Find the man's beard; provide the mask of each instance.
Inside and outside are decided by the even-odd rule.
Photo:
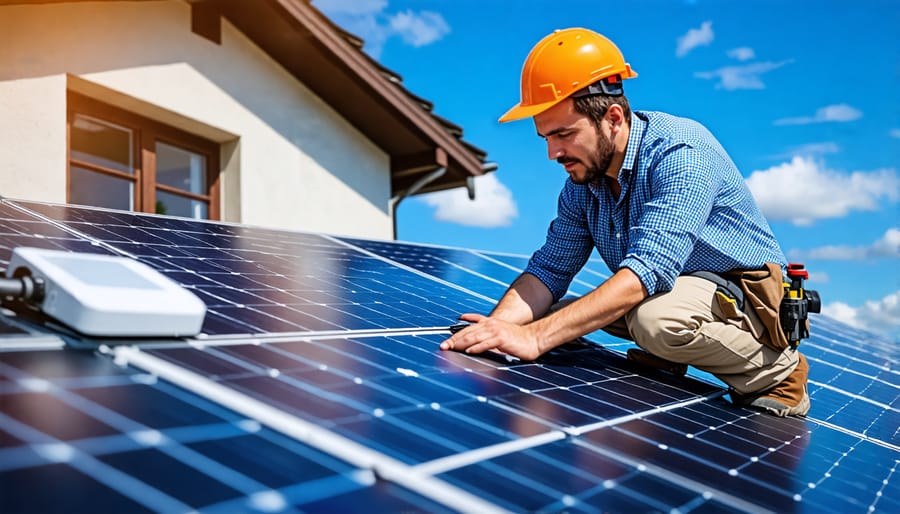
[[[614,156],[615,148],[610,138],[602,134],[599,134],[597,146],[590,165],[578,159],[570,158],[561,158],[556,160],[562,164],[569,162],[581,162],[586,168],[585,176],[582,178],[571,177],[573,183],[581,185],[591,184],[598,185],[602,182]]]

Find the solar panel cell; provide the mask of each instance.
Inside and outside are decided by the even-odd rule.
[[[331,497],[323,501],[304,503],[303,507],[310,512],[350,512],[360,509],[363,505],[366,510],[370,509],[374,512],[425,512],[439,514],[447,514],[455,512],[438,503],[434,502],[389,483],[380,483],[372,487],[356,490],[340,496]]]
[[[225,422],[222,418],[210,412],[189,404],[167,392],[164,387],[136,384],[131,379],[126,382],[113,381],[107,378],[95,382],[96,387],[87,386],[77,389],[78,395],[87,399],[97,405],[154,429],[163,429],[200,424],[214,424]]]
[[[116,433],[116,429],[97,419],[90,416],[50,394],[37,392],[19,392],[3,394],[3,402],[0,406],[0,412],[9,417],[11,421],[20,423],[56,439],[65,441],[85,438],[106,436]],[[25,385],[20,389],[42,383],[39,379]]]
[[[599,420],[606,420],[629,415],[634,412],[615,397],[607,398],[611,401],[605,401],[606,395],[596,391],[590,391],[582,387],[577,387],[567,390],[556,390],[542,391],[535,394],[554,402],[569,406],[583,412],[589,412]]]
[[[495,401],[502,405],[507,405],[514,409],[531,415],[548,423],[560,428],[576,427],[593,423],[603,419],[588,410],[583,410],[569,406],[567,403],[552,401],[530,393],[516,393],[498,398]]]
[[[490,463],[452,471],[441,477],[453,483],[459,484],[467,489],[476,491],[480,495],[513,512],[540,512],[543,507],[553,504],[561,496],[559,492],[545,485],[546,478],[539,481],[531,480],[526,476],[510,471],[521,469],[521,464],[516,467],[508,466],[501,464]]]
[[[0,506],[5,513],[58,512],[70,512],[82,506],[88,506],[97,512],[113,512],[150,513],[155,512],[152,506],[143,505],[115,489],[94,478],[79,471],[73,467],[62,464],[49,464],[42,466],[24,468],[0,474],[6,494],[0,495]],[[53,494],[37,493],[36,484],[53,484]]]
[[[548,433],[556,427],[540,419],[518,410],[512,409],[499,403],[476,400],[453,405],[453,411],[459,414],[479,421],[484,424],[495,427],[511,437],[524,438],[543,435]]]
[[[194,467],[188,465],[157,450],[147,449],[97,456],[98,460],[142,482],[148,486],[195,508],[220,502],[240,495],[239,491],[212,477]]]

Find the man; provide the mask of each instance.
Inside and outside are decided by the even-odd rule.
[[[532,117],[538,134],[547,142],[548,157],[561,163],[569,176],[559,197],[557,218],[550,224],[545,245],[534,253],[524,273],[515,280],[489,316],[467,313],[459,318],[472,324],[443,342],[440,349],[477,353],[493,350],[531,361],[555,347],[598,329],[634,340],[643,350],[628,352],[631,359],[682,371],[691,365],[714,374],[730,386],[735,403],[752,406],[779,416],[807,414],[809,408],[806,359],[791,347],[781,350],[762,344],[767,324],[746,301],[741,311],[719,286],[723,281],[713,274],[737,270],[764,270],[767,263],[779,294],[785,257],[733,162],[713,136],[697,122],[656,112],[631,112],[621,81],[637,76],[613,42],[587,29],[566,29],[549,34],[532,49],[522,69],[521,102],[500,118],[502,122]],[[614,274],[592,292],[572,302],[558,302],[595,247]]]

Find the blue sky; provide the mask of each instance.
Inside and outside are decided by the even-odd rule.
[[[887,0],[813,1],[637,0],[625,2],[522,0],[316,0],[312,3],[342,27],[366,40],[366,52],[400,75],[408,90],[433,102],[435,113],[463,126],[465,139],[488,152],[488,159],[500,166],[495,173],[476,182],[477,200],[470,203],[462,189],[405,199],[398,211],[398,238],[409,241],[526,254],[540,246],[555,212],[557,195],[566,176],[560,165],[546,158],[546,149],[529,119],[500,125],[496,119],[518,101],[521,65],[534,43],[554,29],[581,26],[600,32],[614,41],[640,76],[624,83],[632,109],[662,111],[699,120],[713,132],[741,170],[790,261],[805,263],[812,276],[807,287],[820,291],[825,313],[900,340],[900,61],[900,2]]]

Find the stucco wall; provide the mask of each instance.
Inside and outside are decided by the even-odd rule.
[[[9,198],[21,198],[45,201],[64,202],[66,197],[66,115],[65,76],[57,75],[9,80],[2,76],[6,72],[4,50],[0,47],[0,63],[4,63],[0,69],[0,195]],[[0,34],[4,30],[0,19]]]
[[[190,32],[190,8],[186,3],[174,0],[155,2],[98,2],[0,7],[0,31],[6,44],[0,46],[0,193],[6,197],[65,202],[65,91],[74,81],[102,101],[107,96],[134,100],[127,104],[136,112],[209,136],[223,144],[223,219],[256,225],[380,238],[391,238],[389,157],[224,20],[221,46]]]

